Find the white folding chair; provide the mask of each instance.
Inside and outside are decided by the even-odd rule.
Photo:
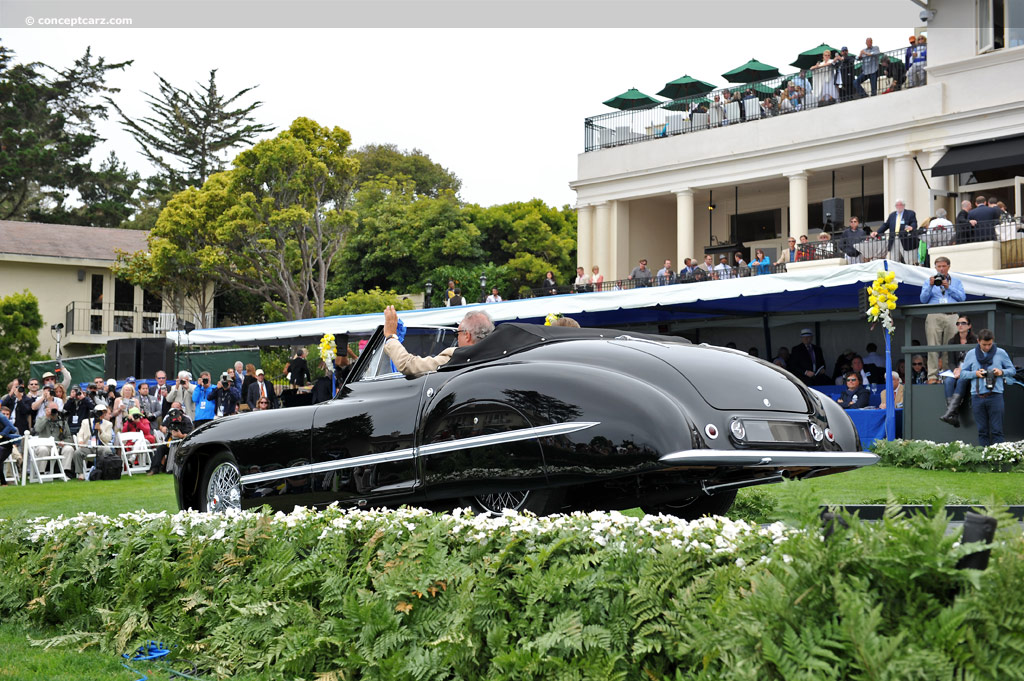
[[[21,474],[19,465],[15,462],[12,451],[11,455],[4,461],[2,475],[8,480],[13,480],[15,485],[19,485],[22,484]],[[21,451],[20,446],[18,451]]]
[[[629,143],[633,141],[634,133],[630,126],[619,126],[615,128],[616,143],[619,144]]]
[[[736,101],[731,101],[725,105],[724,109],[725,117],[725,124],[730,124],[740,122],[740,103]]]
[[[760,118],[762,114],[762,109],[760,103],[755,99],[745,99],[743,102],[745,116],[748,121]]]
[[[696,131],[705,129],[709,127],[709,113],[693,113],[690,117],[692,131]]]
[[[118,434],[121,443],[120,452],[125,469],[130,476],[134,473],[149,471],[153,450],[143,434],[138,432],[123,432]]]
[[[66,481],[67,479],[64,474],[61,453],[53,437],[43,438],[29,435],[29,431],[26,431],[26,438],[23,450],[24,467],[22,473],[22,482],[37,482],[41,483],[55,480]],[[54,464],[57,472],[45,472],[50,463]],[[46,454],[42,455],[36,454],[37,447],[46,449]]]
[[[667,116],[666,120],[667,126],[666,130],[668,134],[677,134],[683,132],[683,116],[678,114]]]

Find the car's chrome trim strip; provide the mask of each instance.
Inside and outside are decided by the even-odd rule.
[[[407,448],[339,460],[328,461],[250,474],[242,476],[240,481],[243,485],[346,469],[362,466],[368,466],[410,459],[418,455],[429,455],[470,448],[481,447],[542,437],[567,434],[596,426],[599,422],[569,422],[565,423],[518,429],[510,431],[424,445],[418,448]]]
[[[589,428],[599,424],[596,422],[567,422],[565,423],[519,429],[504,432],[466,438],[423,445],[419,447],[418,453],[422,455],[428,455],[463,449],[469,447],[481,447],[535,438],[566,434]]]
[[[726,466],[753,467],[808,466],[843,467],[857,467],[871,465],[879,460],[878,456],[869,452],[817,452],[778,450],[745,450],[741,452],[708,450],[707,449],[681,451],[664,455],[658,460],[664,464],[675,465]]]

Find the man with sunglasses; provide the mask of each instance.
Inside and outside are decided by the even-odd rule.
[[[437,370],[441,366],[449,362],[456,347],[447,348],[435,357],[420,357],[410,354],[399,341],[397,334],[398,324],[398,316],[394,306],[387,306],[384,311],[384,330],[385,339],[384,349],[397,369],[406,376],[417,376]],[[471,311],[465,315],[458,328],[458,347],[470,346],[482,340],[494,331],[494,326],[488,314],[482,311]]]
[[[934,260],[936,274],[930,277],[927,285],[921,287],[920,302],[924,304],[941,304],[960,303],[965,301],[966,296],[962,282],[949,274],[951,261],[943,255]],[[957,313],[951,310],[947,313],[936,313],[927,315],[925,322],[926,344],[931,346],[944,344],[948,339],[957,334]],[[935,352],[928,352],[927,357],[927,383],[939,383],[938,374],[939,355]]]

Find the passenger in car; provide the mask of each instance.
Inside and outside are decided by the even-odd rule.
[[[387,306],[384,311],[384,331],[385,339],[384,348],[397,370],[407,376],[417,376],[434,371],[449,362],[456,347],[447,348],[435,357],[421,357],[410,354],[399,341],[397,336],[398,316],[394,306]],[[458,347],[466,347],[479,342],[493,332],[494,325],[488,314],[482,311],[471,311],[465,315],[458,328]]]

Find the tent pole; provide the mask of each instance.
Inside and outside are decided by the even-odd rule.
[[[763,327],[766,351],[765,359],[770,362],[773,358],[773,354],[772,350],[771,337],[768,314],[766,312],[763,316]]]

